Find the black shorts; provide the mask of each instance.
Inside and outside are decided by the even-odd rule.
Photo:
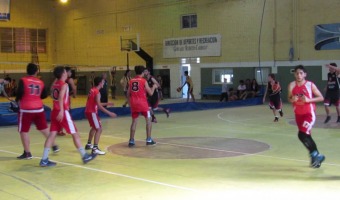
[[[153,109],[158,107],[159,99],[159,97],[158,92],[155,91],[153,95],[148,97],[148,99],[149,107],[153,108]]]
[[[339,104],[339,91],[327,91],[325,96],[324,103],[325,106],[331,106],[333,104],[336,106],[340,105]]]

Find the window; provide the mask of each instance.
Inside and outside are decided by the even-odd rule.
[[[0,52],[3,53],[46,53],[47,38],[46,29],[39,29],[17,28],[0,28]]]
[[[268,76],[270,72],[270,68],[264,68],[260,67],[262,68],[256,68],[255,70],[255,74],[256,80],[258,83],[258,84],[262,85],[260,84],[266,85],[268,81]]]
[[[196,28],[197,26],[197,15],[195,14],[192,14],[188,15],[182,15],[181,18],[181,27],[182,29],[191,28]]]
[[[220,84],[224,82],[224,78],[226,78],[228,84],[232,84],[233,82],[233,69],[213,69],[212,77],[213,83],[214,84]]]
[[[191,58],[182,58],[181,61],[182,64],[188,64],[195,63],[199,64],[200,62],[200,57],[193,57]]]

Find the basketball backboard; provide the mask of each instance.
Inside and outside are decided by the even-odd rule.
[[[139,42],[139,34],[137,33],[135,34],[125,34],[120,36],[121,51],[139,51],[140,47]]]

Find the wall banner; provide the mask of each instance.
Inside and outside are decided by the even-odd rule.
[[[185,58],[194,57],[217,56],[221,56],[221,34],[215,35],[195,36],[191,37],[173,38],[165,39],[163,42],[163,58]]]
[[[315,28],[315,46],[314,44],[315,50],[333,50],[340,49],[340,23],[334,23],[332,24],[324,24],[316,25]]]

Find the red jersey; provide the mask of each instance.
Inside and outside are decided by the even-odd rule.
[[[149,110],[148,106],[146,93],[145,86],[147,83],[147,81],[145,79],[140,76],[136,76],[129,81],[130,105],[132,113],[133,112],[145,112]]]
[[[90,91],[88,95],[86,106],[85,112],[88,113],[97,113],[98,109],[97,102],[96,103],[96,98],[98,94],[100,95],[99,89],[97,87],[93,87]]]
[[[60,80],[56,80],[54,84],[52,86],[52,90],[53,106],[53,110],[60,110],[59,101],[58,101],[60,90],[61,92],[62,87],[66,84],[65,82]],[[66,89],[67,87],[64,97],[62,97],[63,104],[64,110],[69,110],[69,88],[67,85]]]
[[[292,94],[293,96],[297,96],[300,98],[295,102],[293,104],[295,114],[300,115],[312,113],[314,113],[316,108],[315,105],[315,103],[308,103],[302,102],[301,97],[304,96],[308,98],[313,98],[312,88],[313,84],[312,82],[308,81],[306,81],[303,85],[299,86],[298,87],[297,82],[292,90]]]
[[[44,89],[44,84],[41,80],[36,77],[32,76],[26,76],[20,79],[23,81],[24,90],[22,98],[20,100],[19,105],[21,110],[25,112],[25,110],[31,110],[29,111],[37,110],[41,110],[43,107],[43,103],[41,99],[41,94]]]

